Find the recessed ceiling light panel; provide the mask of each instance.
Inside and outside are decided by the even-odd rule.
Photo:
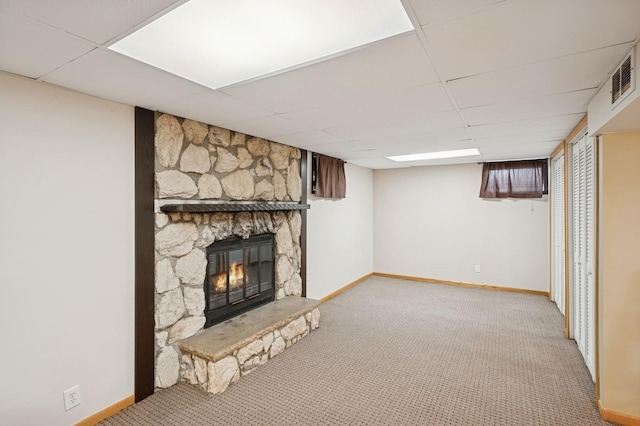
[[[265,75],[332,55],[414,29],[399,0],[191,0],[110,46],[112,50],[211,88],[218,88]]]
[[[386,157],[392,160],[398,162],[412,161],[427,160],[449,158],[461,157],[468,156],[476,156],[480,154],[477,148],[470,149],[466,149],[434,152],[415,154]]]

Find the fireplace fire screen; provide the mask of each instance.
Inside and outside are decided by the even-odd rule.
[[[226,320],[256,307],[274,300],[274,247],[272,234],[267,234],[244,239],[225,240],[211,244],[207,249],[207,275],[205,280],[206,310],[206,319],[205,328]]]

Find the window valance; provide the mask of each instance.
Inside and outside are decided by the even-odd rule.
[[[346,194],[346,180],[344,168],[345,161],[319,154],[314,154],[315,190],[316,197],[333,198],[345,198]]]

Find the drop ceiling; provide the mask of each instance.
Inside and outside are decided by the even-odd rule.
[[[640,35],[640,0],[402,0],[414,30],[299,67],[215,90],[199,85],[109,50],[109,46],[185,2],[172,0],[0,0],[0,70],[122,103],[178,115],[340,158],[360,166],[376,169],[421,165],[547,157],[585,115],[589,101]],[[388,160],[387,156],[478,147],[480,157],[398,163]]]

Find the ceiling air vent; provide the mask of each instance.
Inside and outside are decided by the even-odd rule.
[[[632,49],[619,66],[614,71],[611,77],[611,101],[612,107],[616,106],[628,95],[633,91],[635,86],[633,73],[634,67],[634,51]]]

